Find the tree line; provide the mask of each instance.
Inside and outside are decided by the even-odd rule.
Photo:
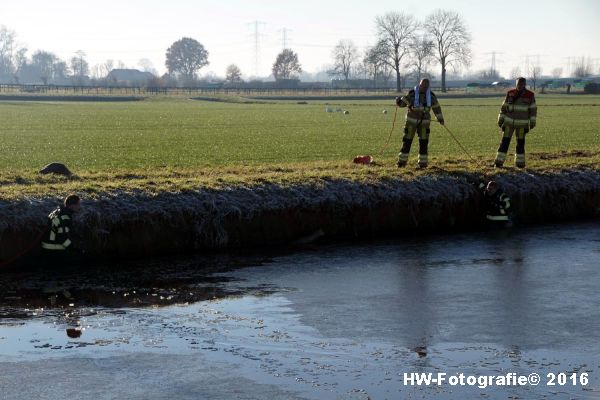
[[[374,23],[376,33],[374,43],[361,52],[353,41],[344,39],[337,43],[331,53],[332,64],[327,71],[328,75],[348,84],[351,79],[362,77],[376,85],[380,82],[387,88],[393,79],[399,92],[407,81],[413,82],[425,77],[434,79],[433,66],[438,65],[442,91],[446,91],[446,79],[449,68],[469,67],[471,60],[471,35],[463,18],[457,12],[446,10],[436,10],[421,21],[410,14],[399,12],[390,12],[376,17]],[[38,50],[28,56],[28,49],[18,46],[15,32],[4,26],[0,26],[0,83],[35,83],[65,85],[109,84],[117,78],[110,73],[116,69],[126,70],[124,63],[111,60],[90,67],[85,51],[79,50],[66,62],[50,51]],[[183,37],[172,44],[165,52],[165,66],[168,72],[160,77],[149,59],[141,59],[138,65],[140,70],[152,75],[142,75],[146,86],[198,86],[198,72],[209,64],[209,52],[200,42],[193,38]],[[303,70],[297,53],[287,47],[278,54],[271,68],[272,77],[278,82],[289,83],[297,82]],[[236,64],[230,64],[225,71],[225,83],[233,86],[243,84],[242,71]],[[573,72],[577,78],[592,75],[592,62],[582,57],[580,61],[576,60]],[[525,73],[534,83],[541,75],[541,66],[532,64]],[[479,73],[481,79],[500,79],[498,71],[486,70]],[[556,68],[551,72],[559,77],[563,69]],[[510,75],[521,75],[517,66]]]
[[[453,66],[469,65],[471,57],[470,46],[471,37],[461,16],[454,11],[437,10],[423,21],[418,21],[412,15],[400,12],[392,12],[376,17],[375,26],[377,34],[376,43],[364,53],[361,61],[358,49],[351,40],[341,40],[332,51],[333,65],[329,72],[330,76],[340,76],[347,82],[355,71],[361,68],[365,75],[376,82],[382,78],[386,83],[395,72],[397,91],[402,89],[403,75],[408,68],[416,80],[429,75],[428,67],[436,60],[441,67],[441,79],[442,91],[446,90],[446,69]],[[166,64],[170,74],[177,74],[191,80],[199,69],[208,64],[208,54],[203,45],[191,38],[183,38],[168,49]],[[291,49],[283,49],[277,56],[272,66],[272,74],[276,81],[294,80],[303,71],[297,54]],[[232,83],[241,82],[241,70],[233,63],[226,69],[226,81]]]
[[[436,61],[441,67],[441,90],[446,91],[446,74],[449,67],[469,66],[471,58],[470,44],[471,36],[461,16],[456,12],[444,10],[436,10],[423,21],[417,20],[413,15],[401,12],[389,12],[375,18],[376,42],[361,55],[353,42],[349,40],[342,40],[333,48],[332,56],[334,63],[330,75],[342,77],[347,82],[353,73],[357,75],[364,74],[375,81],[382,79],[387,82],[394,75],[398,92],[402,89],[403,77],[411,76],[413,81],[426,77],[431,78],[433,74],[428,68]]]

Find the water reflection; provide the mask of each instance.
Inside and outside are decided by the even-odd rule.
[[[113,265],[96,265],[86,268],[73,267],[49,270],[5,271],[0,275],[0,319],[12,319],[33,318],[63,310],[73,313],[80,309],[88,309],[96,307],[111,308],[124,308],[166,306],[173,304],[190,303],[242,294],[240,290],[225,284],[233,280],[226,276],[212,276],[214,272],[225,271],[247,266],[261,265],[270,258],[247,256],[238,258],[230,256],[196,256],[162,259],[157,259]],[[273,289],[265,285],[261,287],[245,288],[243,292],[271,293]]]
[[[208,388],[219,398],[238,398],[240,377],[281,390],[271,398],[289,398],[299,392],[313,398],[390,398],[419,398],[434,394],[447,398],[511,398],[544,398],[550,393],[541,385],[535,393],[517,388],[474,389],[450,387],[408,388],[402,384],[402,372],[522,373],[578,370],[598,376],[600,313],[597,283],[600,279],[600,229],[589,225],[447,237],[420,237],[357,245],[333,246],[276,256],[206,257],[173,260],[169,259],[84,271],[40,271],[0,277],[0,304],[5,319],[0,319],[0,368],[9,383],[21,378],[24,367],[46,386],[56,378],[47,371],[65,370],[90,387],[97,387],[112,399],[130,388],[132,379],[138,387],[147,388],[150,381],[158,384],[145,392],[143,398],[199,398],[191,389]],[[115,379],[109,373],[99,385],[99,372],[116,370],[127,371],[125,381],[105,389]],[[29,392],[13,387],[11,398],[31,398],[37,384],[27,385]],[[162,387],[168,373],[178,387]],[[265,398],[262,385],[249,398]],[[565,391],[581,394],[581,386]],[[591,386],[595,391],[600,385],[596,377]],[[182,394],[180,382],[191,390]]]
[[[82,333],[82,329],[79,325],[78,327],[72,328],[67,328],[66,331],[67,337],[74,339],[80,338]]]

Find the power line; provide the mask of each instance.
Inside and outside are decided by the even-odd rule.
[[[525,69],[526,74],[532,74],[534,69],[536,70],[535,73],[539,75],[541,68],[541,57],[545,57],[547,55],[535,54],[526,54],[525,57],[526,71]]]
[[[503,52],[493,51],[492,52],[484,53],[487,55],[491,55],[491,60],[490,75],[494,75],[497,74],[496,61],[496,55],[500,55],[504,54]]]
[[[260,43],[261,35],[259,31],[261,26],[267,25],[265,23],[257,20],[249,24],[254,26],[254,30],[253,34],[254,38],[254,44],[255,72],[255,76],[259,76],[260,56]]]
[[[288,47],[288,33],[293,31],[287,28],[284,28],[277,31],[282,33],[282,39],[281,37],[282,43],[282,49],[287,49]]]
[[[572,70],[572,57],[570,56],[566,57],[564,57],[562,58],[567,59],[567,67],[566,76],[569,77],[571,76]]]

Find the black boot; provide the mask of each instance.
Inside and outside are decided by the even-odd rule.
[[[503,165],[506,159],[507,153],[511,140],[511,138],[503,137],[501,141],[500,145],[498,149],[495,161],[495,166],[499,168],[501,168]]]
[[[525,157],[525,139],[517,139],[516,153],[515,158],[515,163],[516,167],[521,168],[525,168],[526,164]]]
[[[428,139],[420,139],[419,142],[419,151],[418,164],[419,168],[426,168],[428,165]]]
[[[407,138],[403,139],[403,144],[399,157],[397,164],[398,167],[401,168],[405,166],[407,164],[410,151],[412,144],[413,139],[405,139]]]

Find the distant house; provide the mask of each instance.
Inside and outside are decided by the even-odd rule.
[[[143,72],[136,69],[113,69],[107,76],[106,78],[109,83],[116,84],[120,86],[142,86],[147,84],[149,80],[151,80],[155,78],[153,74],[149,72]]]

